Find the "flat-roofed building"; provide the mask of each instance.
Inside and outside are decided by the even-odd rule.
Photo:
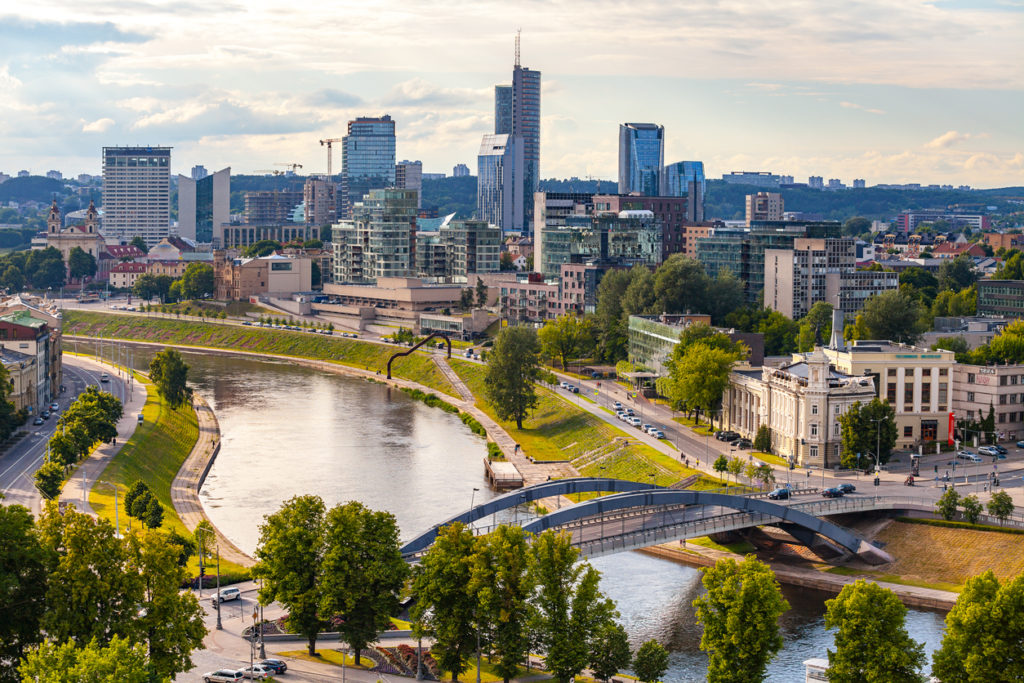
[[[984,279],[978,281],[977,310],[978,315],[1013,318],[1024,318],[1024,280],[1004,280]]]
[[[1024,364],[982,366],[958,364],[953,367],[953,410],[957,420],[979,422],[987,418],[990,409],[994,412],[996,433],[1000,440],[1015,441],[1024,438]],[[955,437],[974,446],[974,434],[959,431]]]
[[[670,359],[683,331],[695,324],[710,325],[711,319],[707,314],[663,314],[656,316],[629,316],[628,325],[629,346],[628,351],[628,360],[636,366],[644,368],[660,376],[667,376],[670,372],[665,362]],[[764,357],[764,341],[762,333],[750,333],[738,332],[732,329],[717,329],[735,342],[742,342],[751,351],[745,361],[752,365],[761,365]]]

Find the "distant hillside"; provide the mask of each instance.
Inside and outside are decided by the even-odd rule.
[[[472,176],[450,177],[438,179],[424,179],[422,185],[422,207],[426,209],[437,209],[439,215],[446,215],[450,213],[457,213],[457,218],[464,219],[471,218],[476,210],[477,177]]]
[[[41,176],[29,176],[12,178],[0,184],[0,202],[14,201],[19,202],[31,201],[42,202],[50,202],[57,195],[63,195],[65,191],[63,182]]]

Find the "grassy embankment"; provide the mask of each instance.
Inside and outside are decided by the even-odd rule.
[[[198,439],[198,424],[195,412],[189,403],[173,410],[162,398],[152,384],[136,373],[136,381],[146,384],[147,400],[143,408],[144,422],[138,425],[133,435],[106,467],[98,480],[115,484],[119,487],[118,518],[122,528],[127,528],[130,518],[133,528],[143,523],[128,516],[123,506],[123,495],[138,480],[144,481],[164,507],[163,529],[170,529],[189,538],[190,534],[174,510],[170,494],[171,483]],[[114,495],[110,486],[95,485],[90,492],[89,503],[98,515],[110,521],[115,522]],[[221,573],[245,572],[245,568],[221,559]],[[188,565],[190,572],[198,574],[198,559],[193,556]]]
[[[273,354],[318,360],[385,373],[388,359],[398,348],[356,340],[309,333],[240,326],[236,325],[158,317],[106,314],[68,309],[65,313],[64,334],[155,342],[184,347],[214,348]],[[455,397],[457,393],[431,359],[420,353],[396,359],[392,367],[394,376],[415,382]]]
[[[604,476],[635,481],[650,482],[652,473],[657,484],[666,486],[698,472],[684,466],[673,458],[631,438],[632,434],[625,432],[560,398],[547,389],[538,388],[539,403],[525,423],[522,430],[517,429],[514,423],[498,420],[492,409],[483,398],[485,367],[453,358],[451,365],[477,398],[477,406],[495,420],[518,442],[525,453],[538,461],[571,460],[581,473],[587,476]],[[692,488],[698,489],[724,486],[725,482],[703,476]],[[616,449],[613,442],[616,438],[628,440],[629,444]]]
[[[188,309],[194,313],[201,310],[207,315],[225,312],[227,316],[245,318],[250,313],[284,318],[289,316],[277,310],[253,304],[247,301],[230,301],[224,305],[198,300],[192,300],[177,303],[157,305],[161,311],[171,313],[183,313]],[[139,302],[140,305],[145,302]]]
[[[312,657],[304,650],[292,650],[276,652],[275,654],[302,660],[329,664],[340,668],[344,659],[346,667],[355,668],[354,664],[355,660],[352,654],[347,655],[336,649],[322,648],[317,648],[318,657]],[[495,666],[485,659],[482,662],[480,679],[482,683],[496,683],[504,680],[495,673]],[[460,680],[467,681],[476,681],[476,662],[475,657],[471,657],[467,663],[468,667],[460,676]],[[372,660],[367,659],[364,652],[362,663],[359,669],[367,670],[367,664],[372,664]],[[528,671],[523,667],[519,667],[520,675],[525,675]],[[592,679],[577,677],[578,681],[588,681]],[[536,668],[531,672],[536,674]]]

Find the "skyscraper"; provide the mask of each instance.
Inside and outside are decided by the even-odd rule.
[[[662,174],[664,163],[664,127],[656,124],[646,123],[625,123],[620,125],[619,136],[619,177],[618,190],[619,194],[636,193],[649,196],[658,196],[662,194]]]
[[[305,182],[303,188],[304,220],[307,225],[320,227],[332,224],[337,220],[337,187],[335,183],[330,181],[324,176],[310,176]]]
[[[199,180],[178,174],[178,236],[200,243],[207,244],[213,243],[219,247],[222,243],[222,226],[230,221],[230,166],[212,174],[205,174]]]
[[[478,213],[480,219],[498,226],[504,231],[514,231],[521,230],[524,223],[523,210],[523,175],[517,170],[523,168],[523,147],[519,136],[511,135],[484,135],[478,155]]]
[[[106,238],[126,243],[138,234],[151,247],[168,236],[170,216],[170,147],[103,147],[103,202],[104,216],[102,232]]]
[[[532,223],[534,209],[533,202],[534,194],[539,188],[541,81],[541,72],[522,67],[520,63],[519,37],[517,33],[512,90],[512,134],[521,140],[523,164],[521,173],[515,175],[522,175],[522,193],[523,223],[515,228],[527,231]]]
[[[361,117],[348,123],[348,133],[343,139],[343,152],[341,185],[342,217],[352,218],[352,207],[373,189],[395,187],[395,124],[389,115],[377,118]]]
[[[412,161],[404,160],[396,164],[395,187],[401,189],[410,189],[417,191],[417,208],[422,208],[422,161]]]
[[[494,134],[512,134],[513,130],[513,90],[512,86],[506,85],[495,85],[495,121]]]
[[[665,196],[688,197],[686,221],[691,222],[700,222],[704,220],[704,201],[706,186],[703,163],[699,161],[680,161],[665,166],[663,187]]]

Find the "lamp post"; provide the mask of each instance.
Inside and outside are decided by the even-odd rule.
[[[196,532],[201,535],[203,533],[212,534],[215,541],[217,578],[217,592],[215,597],[215,601],[217,612],[217,621],[216,626],[217,630],[222,630],[220,587],[219,556],[219,542],[213,532],[208,529],[202,529],[197,527]],[[202,583],[203,577],[200,575],[200,596],[201,598]]]

